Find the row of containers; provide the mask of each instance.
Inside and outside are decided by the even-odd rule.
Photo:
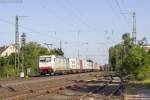
[[[98,64],[90,60],[78,59],[72,58],[68,58],[61,56],[50,55],[46,55],[44,56],[40,56],[39,59],[39,70],[40,74],[49,74],[62,73],[60,74],[67,73],[71,73],[84,72],[95,71],[99,71],[101,68],[102,67]]]

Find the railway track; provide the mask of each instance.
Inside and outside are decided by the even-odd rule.
[[[112,81],[114,80],[105,80],[93,79],[95,80],[91,79],[93,80],[80,80],[76,82],[77,83],[73,85],[68,87],[69,88],[64,88],[54,93],[52,94],[54,95],[52,95],[47,96],[52,100],[58,99],[61,100],[87,100],[91,99],[92,100],[97,100],[106,99],[110,100],[110,99],[114,98],[114,100],[118,100],[115,98],[119,98],[117,99],[120,100],[122,99],[122,92],[123,88],[121,82],[117,84]],[[93,86],[92,88],[87,88],[91,86],[91,83],[92,84],[93,84]],[[73,92],[73,94],[71,90],[75,91]],[[97,83],[95,84],[94,85],[93,83]],[[94,86],[95,85],[97,86]]]
[[[96,88],[95,88],[89,92],[81,96],[80,96],[78,100],[86,100],[87,98],[87,100],[91,98],[95,99],[94,100],[98,99],[99,100],[102,98],[110,100],[115,97],[119,97],[121,100],[123,91],[123,86],[122,82],[120,82],[117,84],[115,83],[114,85],[113,79],[111,79],[107,81],[104,81],[103,85]]]
[[[14,100],[18,99],[16,100],[24,99],[33,98],[39,96],[43,96],[47,94],[49,94],[53,92],[56,92],[67,87],[68,86],[74,85],[73,84],[73,82],[64,82],[60,84],[62,86],[46,86],[42,88],[32,89],[25,91],[20,94],[21,93],[17,94],[16,94],[13,96],[8,97],[7,99],[12,100],[13,99]]]
[[[0,99],[8,99],[12,100],[28,98],[36,97],[45,95],[46,94],[50,94],[52,92],[58,91],[69,86],[74,85],[75,82],[74,81],[75,79],[88,78],[92,76],[93,77],[95,77],[96,74],[100,74],[98,73],[81,73],[79,74],[65,75],[54,77],[47,77],[41,78],[41,76],[38,80],[38,78],[32,80],[30,79],[31,80],[20,81],[20,80],[16,82],[10,83],[9,84],[10,80],[7,84],[6,82],[2,83],[1,84],[0,90],[1,94],[0,95]]]
[[[6,89],[10,92],[0,94],[0,99],[15,100],[21,100],[25,99],[30,100],[38,100],[36,99],[45,100],[69,100],[89,100],[89,98],[92,98],[94,100],[102,100],[99,98],[104,98],[108,99],[109,98],[113,98],[114,96],[119,97],[121,97],[122,93],[122,85],[123,85],[121,81],[116,80],[109,76],[105,77],[104,76],[99,74],[100,73],[84,73],[82,74],[70,75],[48,78],[40,78],[40,80],[35,80],[31,81],[31,80],[23,82],[3,84],[1,88],[0,88]]]

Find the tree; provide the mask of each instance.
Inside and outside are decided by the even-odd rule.
[[[148,54],[144,49],[139,46],[135,46],[137,47],[130,49],[130,50],[127,55],[123,61],[123,63],[121,67],[121,71],[120,69],[121,72],[127,74],[125,75],[130,75],[130,78],[135,79],[139,79],[139,80],[149,77],[150,73],[149,75],[150,71],[150,64],[149,59],[150,61],[150,56]]]
[[[118,44],[114,46],[110,48],[109,49],[109,65],[111,70],[113,71],[117,71],[120,67],[123,57],[123,53],[122,50],[123,52],[122,48],[123,49],[121,44]]]
[[[129,76],[133,79],[137,79],[140,80],[145,78],[150,77],[150,56],[148,52],[147,53],[143,47],[145,44],[145,42],[146,38],[143,38],[138,44],[134,44],[132,40],[132,39],[128,33],[126,33],[122,35],[123,42],[120,44],[115,45],[115,46],[110,48],[109,51],[109,64],[113,70],[118,71],[122,74]]]
[[[147,44],[147,40],[144,36],[144,38],[141,39],[143,40],[138,41],[138,43],[140,46],[144,46],[144,44]]]
[[[124,42],[124,45],[129,45],[131,42],[130,34],[128,33],[126,33],[122,35],[122,38]]]
[[[64,56],[64,51],[63,53],[62,49],[58,48],[54,48],[56,49],[51,50],[49,54],[52,55],[60,56]]]
[[[35,42],[31,42],[27,43],[24,50],[24,54],[25,58],[24,57],[25,62],[24,60],[25,64],[25,67],[30,67],[33,72],[37,72],[38,68],[38,57],[41,55],[48,55],[49,53],[47,49],[43,47],[39,44]]]
[[[24,63],[25,66],[23,67],[27,67],[31,68],[32,73],[37,73],[38,71],[38,57],[41,55],[49,55],[48,49],[44,47],[43,47],[39,44],[35,42],[30,42],[26,44],[25,47],[20,49],[20,72],[21,70],[22,54],[23,52],[24,56],[24,61],[25,65]],[[10,55],[5,57],[0,57],[0,75],[3,76],[11,76],[15,75],[16,72],[15,67],[15,53],[14,53]],[[59,49],[59,53],[61,53],[60,51]]]

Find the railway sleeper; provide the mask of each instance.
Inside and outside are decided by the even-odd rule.
[[[122,89],[123,89],[122,85],[120,85],[113,91],[115,92],[113,92],[107,97],[110,98],[113,96],[118,96],[122,95],[123,91]]]
[[[92,94],[96,93],[101,90],[105,88],[107,85],[108,87],[108,84],[104,84],[104,86],[96,88],[97,89],[94,89],[91,91],[81,96],[80,96],[79,100],[85,99],[86,97],[91,96],[92,96]]]
[[[7,86],[8,90],[12,92],[16,92],[17,90],[10,86]]]

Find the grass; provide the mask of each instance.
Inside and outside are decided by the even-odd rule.
[[[150,83],[150,78],[145,80],[144,79],[143,83]]]
[[[136,81],[138,80],[134,81],[129,81],[129,84],[150,84],[150,78],[146,78],[148,79],[145,79],[141,81]]]
[[[140,81],[132,81],[132,80],[128,82],[128,84],[126,88],[126,92],[130,94],[134,94],[139,93],[142,91],[145,91],[150,92],[150,78]]]

